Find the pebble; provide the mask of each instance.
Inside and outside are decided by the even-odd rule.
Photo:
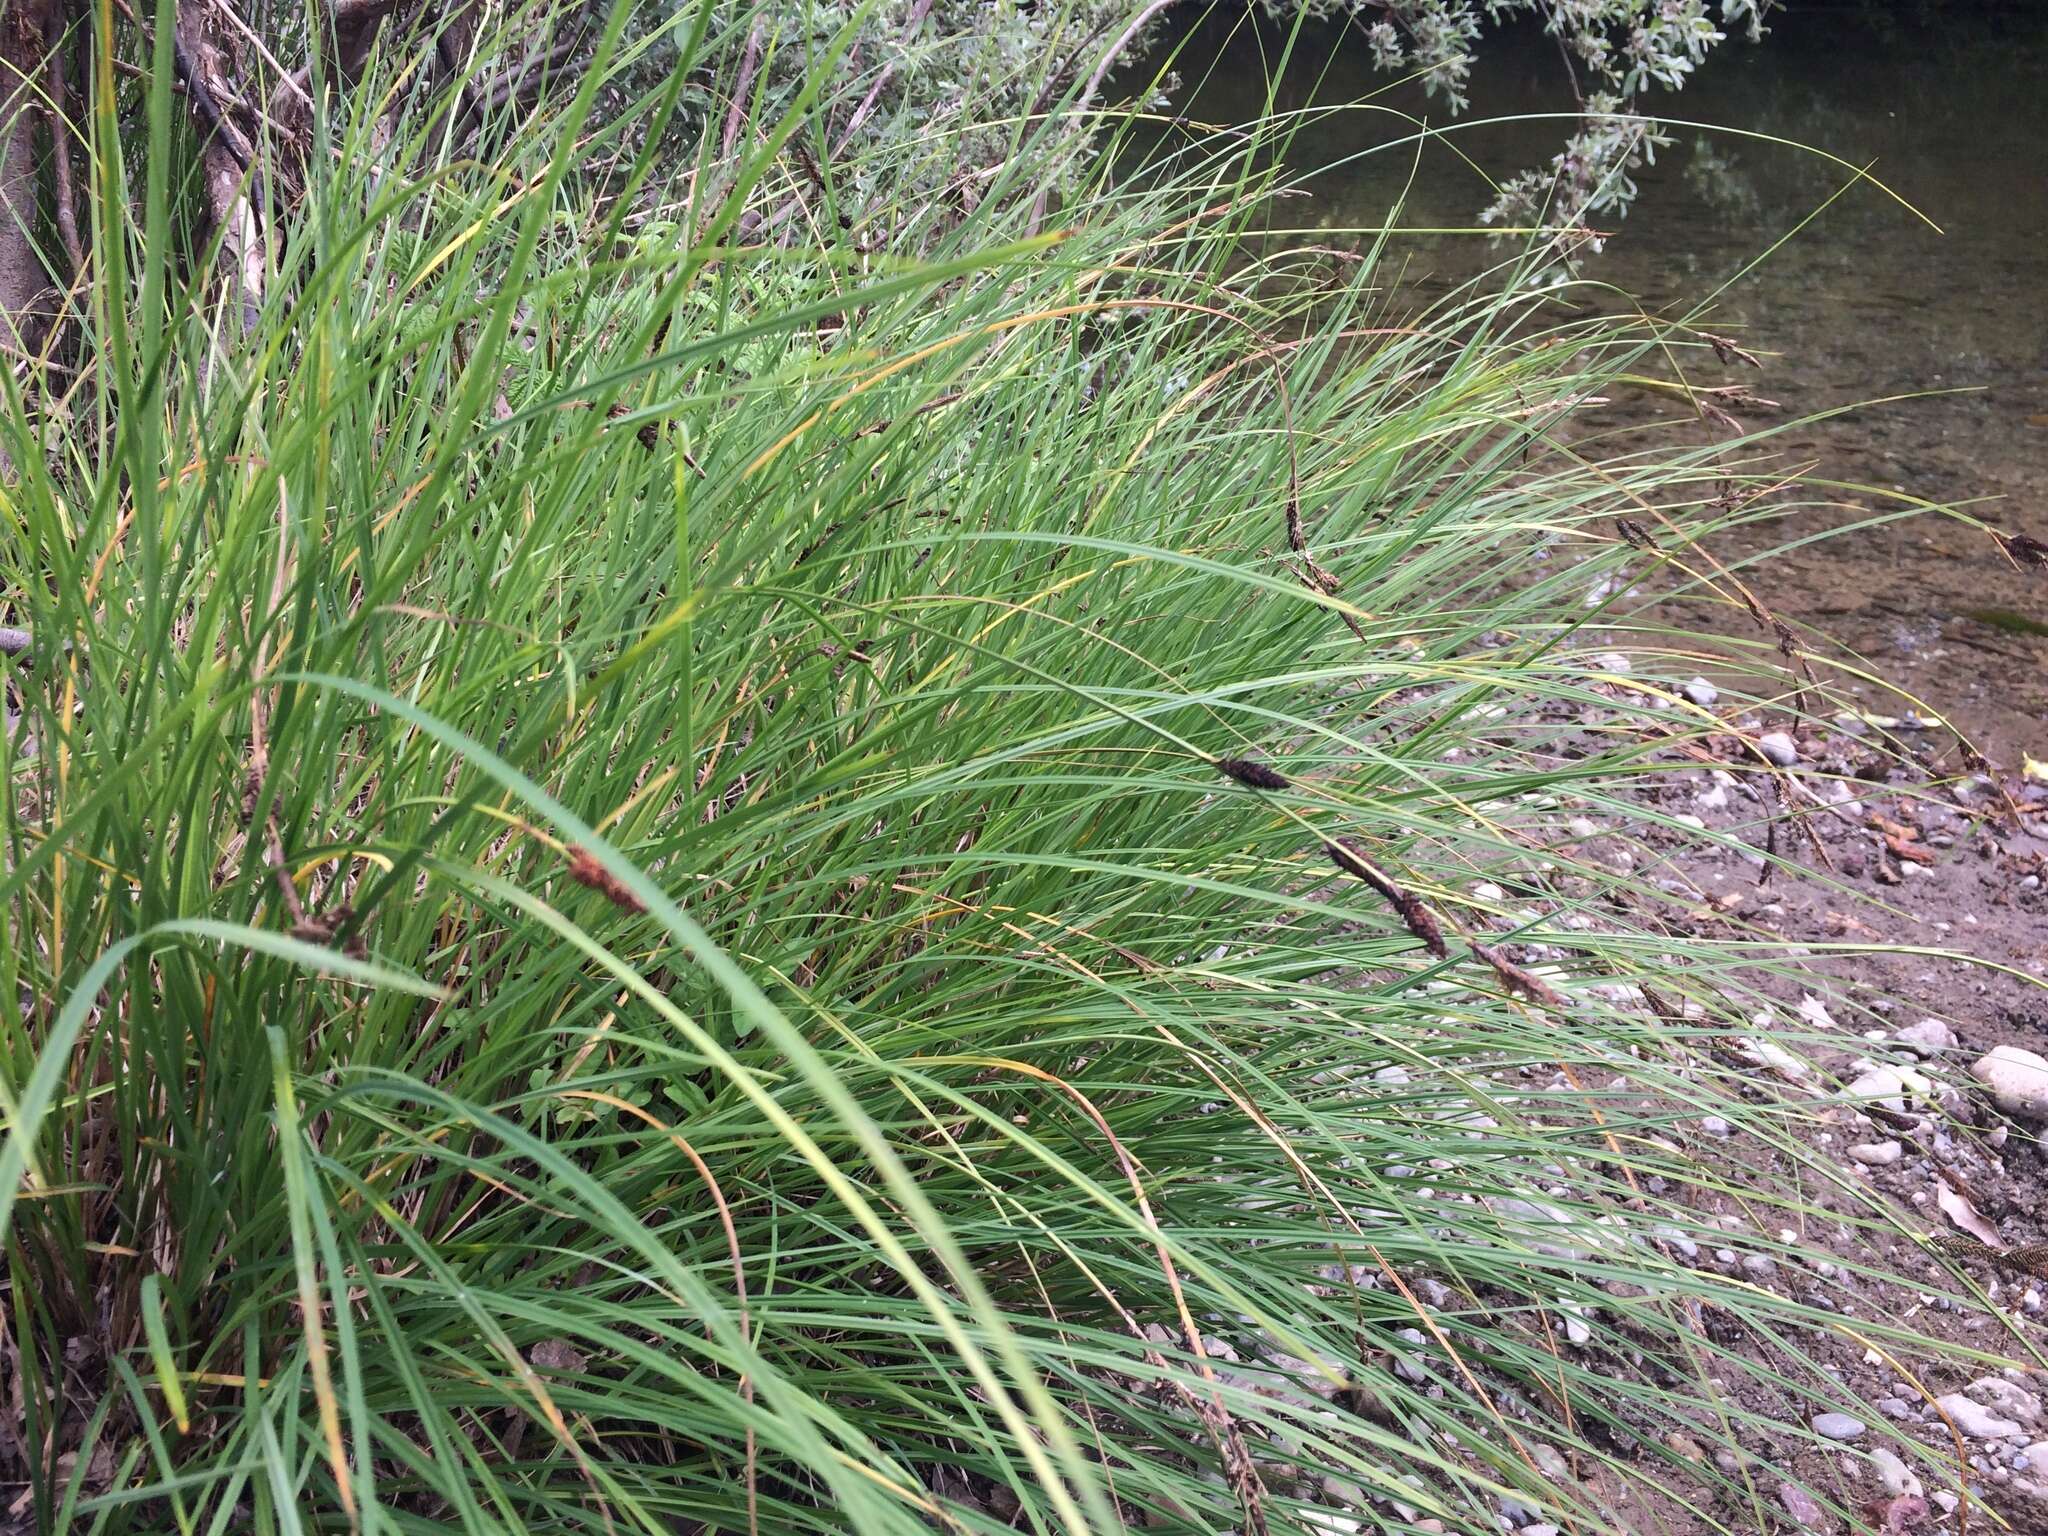
[[[1871,1100],[1896,1113],[1905,1112],[1909,1098],[1930,1101],[1934,1098],[1933,1084],[1923,1075],[1908,1068],[1891,1065],[1870,1066],[1848,1085],[1846,1093],[1853,1098]],[[2044,1088],[2048,1088],[2048,1077],[2044,1077]]]
[[[1956,1046],[1957,1038],[1952,1028],[1944,1021],[1934,1018],[1925,1018],[1895,1031],[1892,1038],[1907,1047],[1923,1059],[1933,1057]]]
[[[1829,1412],[1815,1416],[1810,1422],[1815,1433],[1827,1439],[1845,1442],[1855,1440],[1865,1432],[1866,1426],[1862,1421],[1848,1414],[1839,1412]]]
[[[2019,1423],[2002,1417],[1962,1393],[1950,1393],[1936,1399],[1936,1406],[1951,1419],[1961,1434],[1974,1439],[1996,1439],[2019,1436],[2024,1431]]]
[[[2048,1120],[2048,1060],[2033,1052],[2003,1044],[1980,1058],[1970,1069],[1971,1075],[1989,1089],[1998,1108],[2006,1113]]]
[[[1756,1278],[1765,1278],[1774,1273],[1777,1267],[1775,1260],[1764,1254],[1751,1254],[1741,1259],[1741,1268],[1747,1273]]]
[[[1733,1135],[1733,1126],[1723,1117],[1709,1115],[1700,1120],[1700,1129],[1704,1134],[1719,1138],[1725,1138]]]
[[[1847,1149],[1847,1155],[1854,1161],[1867,1167],[1883,1167],[1897,1163],[1902,1155],[1902,1145],[1894,1139],[1878,1142],[1853,1145]]]
[[[1870,1451],[1870,1460],[1877,1471],[1881,1482],[1888,1493],[1896,1497],[1921,1496],[1924,1490],[1920,1480],[1892,1450],[1881,1447]]]
[[[1964,1390],[1966,1394],[1995,1411],[2023,1424],[2037,1423],[2042,1415],[2042,1404],[2036,1396],[2002,1377],[1990,1376],[1971,1382]]]
[[[1795,1521],[1804,1526],[1817,1526],[1825,1520],[1823,1511],[1813,1498],[1797,1485],[1787,1482],[1781,1482],[1778,1489],[1779,1499],[1786,1511]]]
[[[2014,1464],[2018,1468],[2022,1459],[2025,1463],[2025,1469],[2037,1471],[2048,1470],[2048,1439],[2031,1444]]]
[[[1720,695],[1717,687],[1702,677],[1696,676],[1681,686],[1681,693],[1691,703],[1701,708],[1711,708],[1717,703]]]
[[[1803,1082],[1812,1079],[1813,1069],[1798,1056],[1768,1038],[1744,1038],[1737,1043],[1741,1054],[1752,1062],[1769,1069],[1788,1081]]]
[[[1757,740],[1757,748],[1768,761],[1777,766],[1789,767],[1797,763],[1799,759],[1797,747],[1791,736],[1783,732],[1769,732],[1761,735]]]

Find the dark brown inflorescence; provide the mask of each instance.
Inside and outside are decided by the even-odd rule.
[[[1253,760],[1230,758],[1216,759],[1213,765],[1217,770],[1245,787],[1261,790],[1280,790],[1290,787],[1290,780],[1269,765]]]
[[[1435,915],[1421,899],[1388,876],[1369,860],[1354,841],[1340,839],[1326,844],[1331,860],[1339,870],[1368,884],[1396,910],[1411,933],[1434,956],[1447,959],[1449,953],[1440,924]]]

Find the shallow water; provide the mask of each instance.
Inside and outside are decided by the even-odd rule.
[[[1941,228],[1938,232],[1871,185],[1853,186],[1717,301],[1708,325],[1765,357],[1764,371],[1706,369],[1695,383],[1745,382],[1786,409],[1744,418],[1757,426],[1864,401],[1910,395],[1786,432],[1772,444],[1788,469],[1807,465],[1844,486],[1831,504],[1730,536],[1725,559],[1894,508],[1886,489],[1970,509],[1990,523],[2048,541],[2048,3],[1929,27],[1794,4],[1761,45],[1726,44],[1682,95],[1658,97],[1657,111],[1815,146],[1864,166]],[[2048,750],[2048,574],[2016,572],[1980,531],[1926,515],[1814,543],[1774,560],[1763,582],[1779,611],[1822,628],[2008,764]],[[1723,285],[1854,178],[1845,166],[1761,140],[1682,127],[1639,177],[1641,196],[1586,275],[1616,283],[1654,310],[1682,312]],[[1491,194],[1477,171],[1444,143],[1417,143],[1402,111],[1450,125],[1444,106],[1372,72],[1362,40],[1334,26],[1306,32],[1277,88],[1279,110],[1311,109],[1290,152],[1290,172],[1314,171],[1311,201],[1287,205],[1295,223],[1339,230],[1378,226],[1398,202],[1405,227],[1470,226]],[[1191,120],[1228,124],[1258,117],[1285,32],[1239,13],[1182,24],[1175,109]],[[1496,116],[1568,109],[1556,46],[1531,29],[1483,58],[1472,88],[1476,112]],[[1567,130],[1561,121],[1455,127],[1455,148],[1499,178],[1548,159]],[[1408,279],[1427,295],[1504,254],[1476,237],[1410,237]]]

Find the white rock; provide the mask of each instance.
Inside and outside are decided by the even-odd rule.
[[[1753,1063],[1768,1068],[1789,1081],[1804,1082],[1812,1077],[1813,1069],[1796,1055],[1768,1039],[1745,1037],[1738,1042],[1739,1051]]]
[[[1944,1021],[1934,1018],[1923,1018],[1915,1023],[1902,1027],[1894,1032],[1892,1038],[1924,1059],[1933,1057],[1956,1046],[1957,1038],[1952,1028]]]
[[[2043,1406],[2037,1397],[2002,1377],[1993,1376],[1977,1379],[1964,1389],[1965,1394],[1995,1411],[2024,1424],[2039,1423]]]
[[[1795,1009],[1805,1021],[1814,1028],[1831,1030],[1838,1027],[1823,1001],[1810,995],[1803,995]]]
[[[1846,1092],[1849,1097],[1874,1102],[1896,1113],[1905,1113],[1909,1100],[1933,1101],[1934,1087],[1929,1079],[1909,1068],[1886,1064],[1870,1066],[1848,1085]],[[2048,1087],[2048,1079],[2044,1079],[2044,1087]]]
[[[1815,1416],[1809,1421],[1815,1433],[1827,1439],[1846,1442],[1858,1438],[1865,1432],[1866,1426],[1862,1421],[1849,1414],[1837,1412],[1830,1412]]]
[[[2048,1439],[2029,1446],[2024,1453],[2029,1470],[2035,1472],[2048,1472]]]
[[[1671,820],[1678,825],[1696,831],[1706,831],[1706,822],[1699,816],[1687,813],[1677,813],[1671,816]]]
[[[1883,1167],[1897,1163],[1902,1155],[1902,1145],[1896,1140],[1889,1139],[1880,1142],[1852,1145],[1847,1150],[1847,1155],[1854,1161],[1867,1167]]]
[[[1923,1486],[1920,1480],[1895,1453],[1888,1449],[1881,1447],[1870,1451],[1870,1459],[1877,1471],[1882,1484],[1888,1493],[1896,1497],[1919,1496],[1923,1495]]]
[[[1607,672],[1617,674],[1628,674],[1632,672],[1632,662],[1628,656],[1619,652],[1608,652],[1593,658],[1594,665]]]
[[[1710,708],[1718,701],[1719,693],[1718,688],[1706,679],[1696,676],[1684,684],[1681,689],[1682,694],[1688,701],[1701,708]]]
[[[2033,1052],[2009,1045],[2001,1045],[1980,1058],[1970,1069],[1971,1075],[1989,1089],[1998,1108],[2008,1113],[2036,1118],[2048,1118],[2048,1060]]]
[[[1696,799],[1696,803],[1702,810],[1718,810],[1726,808],[1729,802],[1728,790],[1723,786],[1716,784],[1699,794]]]
[[[2019,1423],[2003,1418],[1962,1393],[1952,1393],[1936,1398],[1936,1406],[1952,1420],[1959,1431],[1967,1437],[1978,1439],[1996,1439],[2020,1436],[2024,1431]]]
[[[1757,748],[1767,760],[1777,766],[1788,767],[1797,763],[1799,755],[1796,744],[1788,733],[1771,731],[1760,736],[1757,741]]]

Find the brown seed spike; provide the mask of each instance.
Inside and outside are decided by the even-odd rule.
[[[1434,913],[1413,893],[1402,888],[1395,897],[1394,903],[1410,932],[1437,959],[1448,959],[1449,952],[1439,923]]]
[[[1436,958],[1448,958],[1448,951],[1438,919],[1422,900],[1390,878],[1367,858],[1355,842],[1349,839],[1339,839],[1326,845],[1332,861],[1338,869],[1368,884],[1394,907],[1411,933]]]
[[[1224,758],[1215,760],[1213,765],[1218,771],[1248,788],[1271,791],[1290,788],[1290,780],[1268,765],[1254,760]]]
[[[573,881],[601,894],[614,905],[633,913],[645,912],[645,907],[629,889],[606,869],[591,852],[580,847],[571,847],[568,874]]]
[[[1563,1009],[1568,1006],[1566,999],[1541,978],[1521,967],[1499,950],[1473,940],[1470,945],[1473,954],[1492,968],[1505,989],[1512,993],[1522,995],[1552,1008]]]

